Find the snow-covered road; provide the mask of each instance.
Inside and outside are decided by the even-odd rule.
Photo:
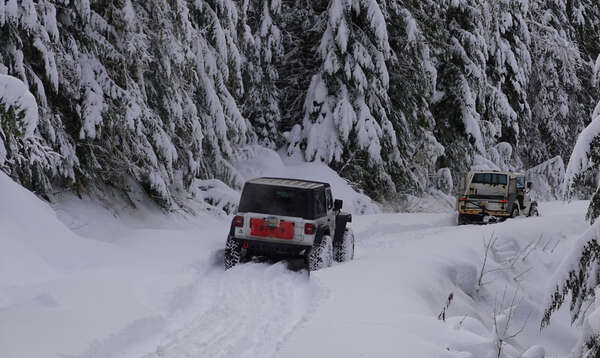
[[[109,211],[74,200],[57,209],[59,222],[51,208],[4,178],[1,184],[13,194],[4,197],[0,223],[8,234],[0,243],[0,357],[22,358],[49,357],[91,358],[268,357],[488,357],[496,351],[498,338],[507,337],[525,327],[522,332],[501,346],[507,357],[518,357],[532,345],[541,344],[549,354],[565,355],[574,343],[576,328],[570,327],[567,312],[559,312],[549,327],[540,333],[539,325],[550,277],[575,238],[588,228],[584,221],[586,202],[542,204],[542,217],[516,219],[489,226],[455,226],[455,214],[384,214],[356,216],[353,225],[357,237],[356,260],[312,273],[287,271],[284,264],[248,263],[224,272],[220,258],[229,219],[206,216],[192,222],[161,219],[159,214],[137,210],[133,219],[114,218]],[[485,241],[496,238],[482,275]],[[37,218],[36,225],[28,226],[17,206]],[[445,312],[445,320],[438,319],[451,293],[452,298]]]
[[[574,343],[573,332],[564,311],[559,322],[540,333],[539,325],[546,296],[546,286],[564,251],[573,239],[587,227],[581,218],[586,204],[576,203],[567,206],[561,203],[543,204],[544,216],[539,218],[520,218],[489,226],[456,226],[453,214],[389,214],[358,217],[354,225],[359,239],[356,261],[317,272],[311,278],[328,291],[328,298],[317,303],[314,313],[295,331],[277,353],[276,357],[388,357],[400,352],[405,357],[496,357],[496,337],[504,335],[508,337],[525,325],[525,330],[502,348],[507,355],[517,357],[534,344],[545,346],[547,354],[566,354]],[[510,322],[500,324],[496,330],[493,324],[493,312],[506,316],[514,294],[519,303]],[[497,237],[495,245],[490,251],[481,286],[478,283],[484,256],[484,242],[491,237]],[[451,292],[453,298],[446,312],[446,322],[438,318]]]

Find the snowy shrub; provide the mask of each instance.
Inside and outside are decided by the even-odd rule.
[[[446,194],[450,194],[454,188],[452,176],[449,168],[443,168],[438,170],[435,177],[435,181],[437,189],[445,193]]]
[[[195,201],[204,202],[209,207],[211,211],[215,211],[219,214],[224,215],[229,215],[236,212],[240,197],[240,193],[232,189],[221,181],[214,179],[210,180],[196,180],[192,183],[191,188],[192,194]]]

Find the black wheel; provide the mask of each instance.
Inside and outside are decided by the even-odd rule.
[[[539,216],[539,212],[536,204],[531,204],[530,210],[529,211],[529,215],[527,216]]]
[[[459,214],[458,217],[458,223],[459,227],[461,225],[465,225],[466,223],[466,221],[463,215],[461,214]]]
[[[510,217],[512,218],[516,218],[515,217],[519,216],[519,210],[517,206],[514,206],[511,212],[511,213]]]
[[[319,240],[315,240],[315,244],[311,247],[306,257],[307,267],[309,271],[315,271],[327,267],[331,266],[333,258],[333,249],[332,240],[329,235],[324,235]]]
[[[242,251],[241,242],[234,240],[230,237],[228,237],[224,253],[224,264],[226,271],[241,262],[242,256],[241,249]]]
[[[335,261],[339,262],[343,262],[352,260],[354,256],[354,251],[355,241],[353,231],[350,229],[345,229],[343,237],[340,241],[334,244],[333,249],[333,254]]]

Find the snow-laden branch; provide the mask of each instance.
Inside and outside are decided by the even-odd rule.
[[[591,167],[593,164],[590,157],[591,146],[595,138],[600,137],[600,102],[594,112],[592,121],[579,135],[567,166],[565,174],[565,179],[563,183],[563,193],[568,198],[576,177]]]
[[[7,75],[0,74],[0,103],[3,103],[7,107],[12,107],[17,112],[23,111],[24,113],[22,133],[24,138],[32,137],[39,121],[38,106],[34,96],[28,89],[27,85],[17,78]]]

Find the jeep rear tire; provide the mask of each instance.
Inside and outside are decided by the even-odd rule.
[[[315,271],[327,267],[331,266],[333,258],[333,249],[332,240],[329,235],[323,235],[318,241],[316,240],[313,246],[309,250],[306,257],[307,269],[310,271]]]
[[[531,204],[529,211],[529,215],[527,216],[539,216],[539,212],[536,204]]]
[[[226,245],[224,253],[224,262],[225,270],[229,269],[241,262],[242,256],[242,249],[241,244],[239,241],[232,239],[230,235],[226,241]]]
[[[342,240],[340,240],[336,243],[334,243],[333,250],[333,256],[336,262],[343,262],[352,260],[354,256],[354,250],[355,242],[354,235],[352,230],[347,228],[344,232]]]
[[[511,218],[517,218],[515,217],[519,216],[519,210],[517,206],[513,206],[513,208],[510,215]]]

